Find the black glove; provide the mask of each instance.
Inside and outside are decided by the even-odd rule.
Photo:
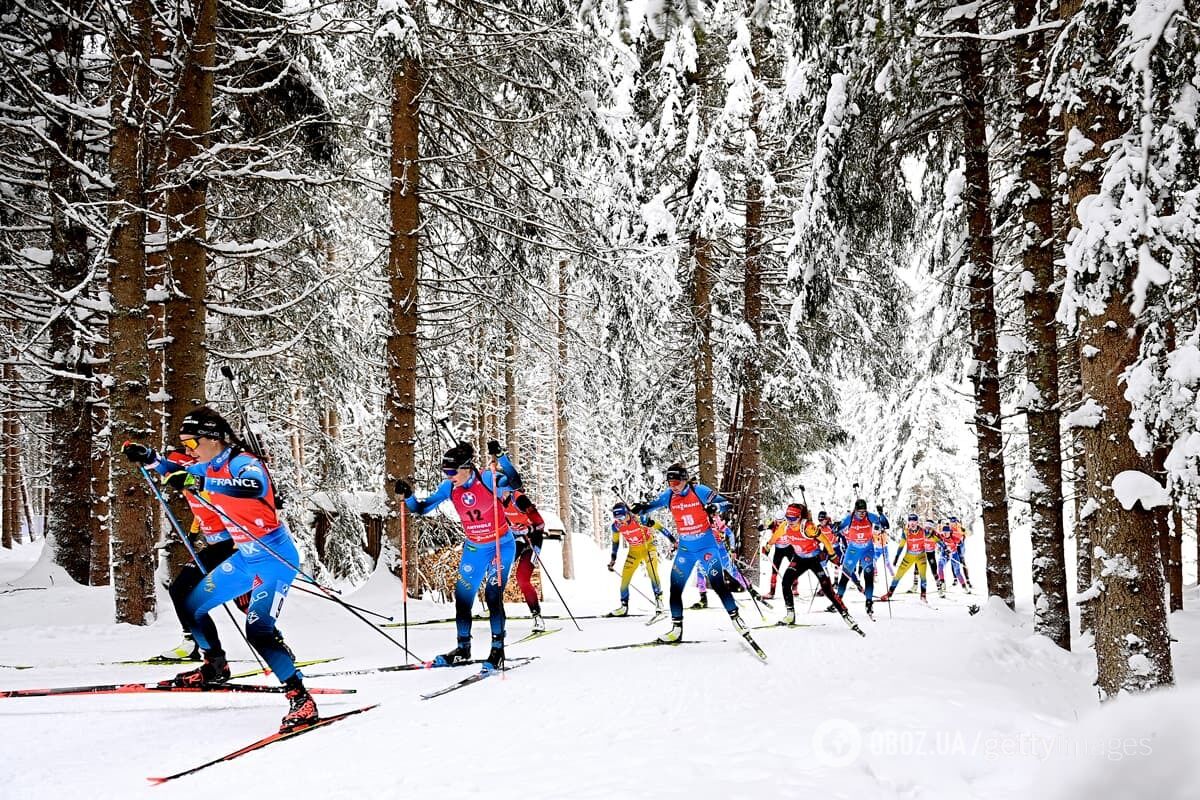
[[[393,486],[394,493],[404,500],[406,500],[414,494],[411,486],[407,482],[402,479],[397,479]]]
[[[643,514],[647,510],[648,504],[640,502],[632,504],[629,508],[630,512],[635,515],[639,515]]]
[[[170,487],[178,491],[182,491],[185,489],[193,490],[198,486],[199,482],[196,476],[185,470],[179,470],[172,473],[164,479],[164,483]]]
[[[126,442],[122,448],[122,452],[130,462],[146,465],[154,463],[158,457],[154,449],[142,444],[130,442]]]
[[[876,510],[878,515],[882,517],[883,515],[884,517],[884,509],[882,505],[877,505]]]
[[[487,443],[487,450],[489,455],[494,456],[498,456],[503,452],[500,443],[496,440],[489,440]]]

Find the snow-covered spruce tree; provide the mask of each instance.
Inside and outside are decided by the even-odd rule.
[[[80,583],[108,581],[108,558],[102,549],[99,563],[91,564],[92,526],[101,531],[107,483],[91,486],[93,452],[107,452],[107,441],[96,442],[103,332],[103,274],[98,257],[106,226],[100,203],[107,182],[106,147],[102,139],[106,88],[105,59],[94,46],[101,24],[97,7],[68,2],[51,10],[14,5],[0,45],[0,91],[4,98],[0,130],[6,156],[0,167],[1,223],[0,254],[5,278],[0,293],[6,341],[5,356],[17,359],[19,381],[5,382],[6,403],[20,410],[28,428],[38,430],[42,413],[50,428],[48,450],[54,462],[47,476],[51,488],[48,536],[55,561]]]
[[[1171,501],[1162,486],[1148,474],[1153,443],[1138,407],[1145,385],[1136,368],[1146,326],[1151,286],[1169,284],[1171,271],[1158,260],[1156,253],[1180,253],[1191,229],[1161,224],[1161,214],[1170,192],[1159,185],[1154,127],[1153,71],[1160,65],[1194,63],[1194,38],[1179,33],[1181,8],[1127,3],[1096,5],[1068,2],[1059,6],[1064,25],[1054,49],[1054,69],[1048,89],[1063,114],[1073,227],[1066,251],[1067,277],[1059,317],[1066,323],[1079,325],[1083,401],[1096,411],[1082,435],[1087,465],[1088,520],[1094,544],[1093,587],[1085,601],[1093,603],[1099,688],[1104,698],[1172,683],[1174,678],[1164,600],[1161,557],[1152,524],[1152,508]]]

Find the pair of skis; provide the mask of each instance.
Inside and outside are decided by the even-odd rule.
[[[63,687],[5,690],[0,690],[0,698],[17,698],[59,696],[156,693],[160,692],[213,693],[244,692],[251,693],[285,693],[288,687],[281,685],[268,685],[229,683],[209,684],[198,687],[181,687],[169,683],[136,683],[91,685],[71,687]],[[308,689],[310,694],[354,694],[358,690],[312,687]]]

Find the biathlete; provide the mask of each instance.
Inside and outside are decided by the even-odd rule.
[[[278,518],[273,484],[264,463],[237,440],[229,423],[210,407],[199,407],[185,416],[179,427],[179,442],[196,461],[184,467],[160,457],[146,445],[129,443],[122,449],[129,459],[162,473],[169,485],[188,494],[202,493],[228,522],[224,524],[234,543],[234,551],[210,570],[185,596],[182,615],[205,659],[199,668],[178,674],[171,682],[176,686],[200,688],[229,681],[230,670],[209,611],[229,600],[250,593],[246,611],[246,638],[286,688],[289,710],[281,722],[281,733],[319,719],[317,706],[305,688],[292,654],[275,624],[296,573],[300,557],[286,525]]]
[[[823,553],[833,554],[823,541],[819,530],[813,523],[807,506],[799,503],[788,505],[785,521],[775,527],[762,551],[765,556],[770,548],[780,542],[786,542],[793,552],[783,575],[782,591],[786,610],[783,622],[788,625],[796,624],[794,588],[803,574],[810,571],[816,576],[821,589],[842,616],[851,621],[843,600],[836,593],[823,565]]]
[[[472,609],[475,597],[481,583],[485,586],[484,595],[490,618],[491,647],[484,669],[499,669],[503,667],[506,617],[503,602],[503,587],[507,582],[516,551],[515,539],[497,496],[511,489],[510,477],[491,470],[480,471],[474,465],[474,448],[464,441],[446,451],[442,460],[442,471],[445,477],[434,491],[424,499],[417,498],[409,484],[401,478],[394,483],[394,490],[411,512],[421,515],[431,515],[442,502],[451,501],[457,513],[465,535],[455,589],[457,647],[433,660],[438,666],[448,666],[469,663],[471,659]],[[506,457],[500,455],[497,460],[503,472],[516,475]]]
[[[861,565],[863,572],[864,593],[866,598],[866,613],[872,617],[873,608],[874,566],[873,562],[874,550],[874,528],[888,528],[888,522],[885,516],[873,514],[867,511],[866,500],[859,498],[855,503],[853,511],[839,524],[839,532],[845,540],[846,548],[842,566],[842,573],[837,586],[838,596],[843,599],[848,580],[854,575],[857,568]]]
[[[922,527],[917,514],[909,514],[900,543],[904,555],[887,591],[879,599],[883,602],[891,601],[898,585],[909,569],[915,568],[914,575],[919,577],[920,599],[927,602],[926,588],[927,587],[926,529]]]
[[[718,543],[712,529],[712,522],[705,507],[713,503],[720,509],[729,505],[727,500],[710,487],[690,481],[687,470],[682,464],[676,463],[668,467],[666,474],[668,488],[652,501],[633,505],[631,512],[644,515],[657,509],[668,509],[673,517],[678,547],[672,567],[669,600],[673,628],[658,639],[664,643],[674,643],[683,640],[683,614],[682,593],[694,567],[703,570],[709,586],[718,594],[738,633],[749,630],[740,617],[738,608],[726,582]]]
[[[516,580],[531,614],[533,632],[542,632],[546,630],[537,588],[531,580],[536,563],[539,559],[545,532],[545,522],[536,506],[520,488],[506,487],[501,490],[500,497],[508,527],[514,538],[516,546],[514,556]],[[492,455],[499,457],[499,445]]]
[[[654,536],[658,523],[644,523],[631,513],[629,507],[623,502],[617,502],[612,509],[613,521],[611,525],[612,541],[611,559],[607,566],[609,571],[614,571],[618,550],[622,539],[628,548],[621,573],[620,596],[620,606],[608,615],[616,617],[628,615],[631,581],[638,567],[644,564],[651,583],[655,599],[656,613],[662,612],[662,591],[658,568],[658,555]]]

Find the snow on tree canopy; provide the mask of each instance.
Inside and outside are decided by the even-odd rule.
[[[1170,495],[1163,486],[1152,477],[1140,471],[1126,470],[1114,477],[1111,487],[1118,501],[1125,510],[1132,510],[1135,504],[1140,502],[1143,508],[1147,510],[1160,506],[1169,506],[1171,502]]]

